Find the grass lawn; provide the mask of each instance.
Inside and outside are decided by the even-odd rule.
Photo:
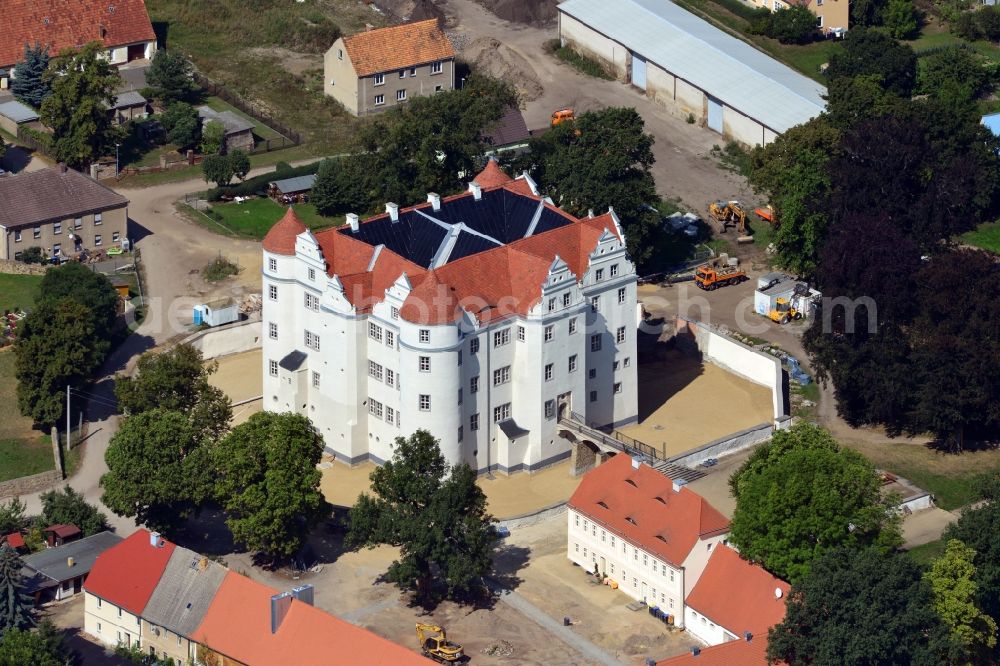
[[[182,168],[166,171],[129,176],[115,184],[115,188],[140,188],[195,179],[202,179],[202,169],[200,165]],[[316,158],[310,146],[305,144],[268,152],[250,155],[251,168],[271,166],[283,161],[290,163],[307,159]],[[206,189],[215,185],[206,184]]]
[[[986,40],[981,40],[974,42],[969,42],[951,33],[946,25],[934,21],[925,25],[917,39],[907,42],[918,54],[922,51],[932,48],[963,44],[970,45],[978,52],[995,62],[1000,62],[1000,47]]]
[[[981,224],[976,230],[964,234],[961,239],[964,243],[988,250],[995,253],[1000,254],[1000,222],[994,222]]]
[[[50,439],[33,429],[31,420],[21,416],[17,406],[15,370],[15,354],[10,350],[0,350],[0,481],[38,473],[54,467]]]
[[[973,481],[981,474],[1000,471],[1000,449],[977,451],[969,451],[959,454],[942,453],[923,445],[902,441],[884,442],[879,444],[844,441],[849,445],[865,454],[876,466],[908,479],[918,486],[934,494],[937,505],[946,510],[951,510],[967,505],[977,499]]]
[[[929,566],[933,560],[944,554],[946,543],[942,540],[937,540],[913,548],[907,551],[908,556],[916,563],[924,566]]]
[[[0,274],[0,312],[7,310],[30,308],[33,304],[43,276],[26,275]]]
[[[219,204],[212,207],[213,211],[219,214],[222,218],[218,223],[238,236],[262,239],[273,224],[283,216],[285,208],[271,199],[257,198],[240,204],[234,203]],[[320,215],[312,204],[295,204],[293,208],[303,223],[311,229],[315,230],[343,224],[343,217],[325,217]]]
[[[210,96],[204,99],[204,104],[217,112],[229,111],[254,125],[253,134],[260,139],[275,139],[283,136],[273,129],[261,123],[219,97],[214,96]]]
[[[54,464],[51,445],[49,437],[40,437],[35,441],[30,441],[11,439],[0,439],[0,481],[41,473],[54,468]]]

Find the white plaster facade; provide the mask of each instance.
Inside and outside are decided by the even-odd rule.
[[[465,462],[480,472],[534,470],[569,456],[571,443],[557,435],[557,410],[573,410],[592,422],[617,426],[637,421],[636,336],[636,274],[617,229],[606,229],[589,254],[589,267],[584,275],[573,275],[555,247],[547,277],[531,298],[538,301],[523,314],[514,313],[484,321],[465,308],[456,322],[437,326],[412,323],[399,314],[413,287],[406,273],[399,274],[368,312],[361,312],[349,299],[338,274],[327,275],[326,262],[316,238],[307,230],[296,237],[294,256],[263,252],[263,407],[270,411],[291,411],[307,415],[324,437],[326,449],[348,465],[370,459],[379,464],[391,457],[394,439],[424,428],[440,440],[441,449],[450,463]]]
[[[103,644],[112,648],[120,644],[127,646],[141,643],[141,622],[139,617],[106,600],[85,590],[84,615],[84,631],[98,640]]]
[[[684,625],[688,632],[708,645],[712,646],[735,640],[739,637],[713,621],[690,606],[686,606],[684,612]]]

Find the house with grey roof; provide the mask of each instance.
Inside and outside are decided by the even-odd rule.
[[[116,124],[123,124],[129,121],[142,119],[147,117],[148,113],[148,101],[142,95],[135,91],[122,91],[117,94],[115,100],[109,110],[113,115],[113,119]]]
[[[25,592],[34,596],[36,605],[40,605],[51,601],[65,599],[81,592],[84,583],[95,561],[100,554],[122,541],[122,537],[110,532],[106,531],[56,547],[51,547],[23,558],[23,570]]]
[[[178,547],[173,551],[159,580],[143,611],[141,632],[144,648],[153,654],[175,659],[179,663],[185,663],[192,650],[188,637],[192,636],[200,625],[227,573],[226,568],[202,555],[186,548]]]
[[[128,199],[87,176],[61,165],[52,168],[31,172],[23,172],[0,179],[0,259],[18,260],[23,252],[30,247],[39,247],[51,257],[73,257],[84,251],[98,251],[121,245],[127,234]]]
[[[237,149],[249,152],[253,150],[255,144],[252,132],[254,124],[232,111],[217,111],[207,106],[199,106],[197,110],[202,123],[202,129],[210,122],[219,122],[225,129],[225,152],[230,152]]]
[[[660,0],[568,0],[558,5],[560,43],[602,63],[621,80],[630,84],[677,116],[689,118],[727,138],[749,145],[768,144],[780,134],[822,113],[825,108],[825,87],[734,36],[719,29],[672,2]]]

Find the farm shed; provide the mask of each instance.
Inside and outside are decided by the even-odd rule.
[[[254,124],[231,111],[216,111],[207,106],[201,106],[197,109],[203,128],[207,123],[215,121],[223,125],[225,130],[225,152],[229,152],[237,149],[249,152],[255,148],[255,142],[252,132]]]
[[[310,174],[308,175],[300,176],[273,181],[269,183],[269,187],[271,195],[277,197],[284,195],[298,195],[307,193],[313,188],[316,178],[316,174]]]
[[[680,117],[693,116],[697,122],[729,138],[748,145],[768,144],[779,134],[820,114],[825,108],[824,87],[744,42],[720,30],[671,2],[656,0],[622,0],[612,3],[602,0],[568,0],[558,6],[560,43],[602,62],[621,80],[630,83]]]
[[[30,125],[39,121],[39,115],[31,108],[18,101],[11,99],[11,100],[0,104],[0,128],[12,135],[17,137],[19,125]]]

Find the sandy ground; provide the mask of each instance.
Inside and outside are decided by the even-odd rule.
[[[493,479],[479,478],[478,483],[487,496],[490,512],[499,519],[506,519],[532,512],[567,500],[579,484],[580,478],[571,476],[569,462],[564,462],[533,474],[519,473],[509,477],[497,476]],[[359,494],[370,490],[369,476],[374,466],[371,462],[352,467],[336,463],[324,470],[321,485],[325,497],[331,503],[340,506],[350,506],[354,504]]]
[[[226,392],[233,403],[232,425],[239,425],[261,410],[262,406],[262,353],[260,349],[225,356],[218,359],[218,370],[210,378],[210,383]]]
[[[664,360],[640,364],[638,372],[640,423],[622,428],[621,432],[662,451],[666,457],[673,456],[743,429],[770,421],[773,417],[772,398],[770,390],[711,364],[703,364],[678,352],[670,352]]]

